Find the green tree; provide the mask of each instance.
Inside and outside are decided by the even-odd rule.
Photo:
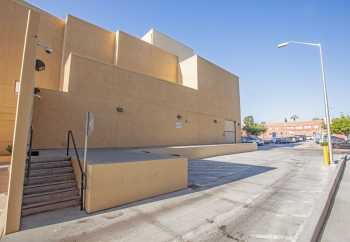
[[[243,120],[244,125],[243,130],[245,130],[247,134],[252,135],[259,135],[265,132],[266,130],[266,128],[264,124],[262,123],[255,123],[254,120],[253,116],[249,115],[251,116],[246,116]]]
[[[342,114],[341,116],[332,120],[331,129],[333,133],[338,134],[342,134],[348,136],[350,135],[350,116]]]
[[[300,118],[295,114],[290,117],[291,120],[295,121]]]
[[[250,127],[254,125],[254,120],[253,116],[249,115],[251,116],[247,116],[243,119],[244,127]]]

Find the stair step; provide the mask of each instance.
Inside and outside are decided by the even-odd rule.
[[[30,170],[30,177],[44,176],[64,174],[71,173],[73,172],[73,168],[70,166],[71,167],[67,167],[51,168],[47,168]]]
[[[71,157],[63,156],[40,156],[36,157],[32,156],[31,158],[31,162],[33,163],[42,162],[52,162],[63,161],[67,161],[71,159]]]
[[[47,202],[42,202],[29,205],[22,206],[22,216],[26,216],[35,214],[54,210],[64,208],[70,207],[77,206],[80,204],[80,199],[79,195],[74,197],[66,198],[59,200]]]
[[[77,189],[75,188],[65,188],[63,189],[58,189],[50,191],[34,194],[28,194],[23,196],[23,198],[29,198],[40,197],[52,195],[61,195],[62,198],[65,194],[62,194],[66,192],[72,192],[70,191],[77,192]]]
[[[41,162],[36,162],[32,163],[30,167],[32,171],[33,170],[36,169],[53,168],[69,167],[71,166],[71,162],[68,160],[64,160],[66,161],[55,161],[47,162],[45,161]]]
[[[66,198],[74,197],[78,195],[78,192],[76,188],[67,188],[69,189],[64,189],[47,192],[43,193],[39,193],[35,194],[24,195],[23,200],[23,205],[28,205],[37,203],[44,202],[54,201],[59,199]]]
[[[45,156],[39,156],[37,157],[32,157],[29,177],[26,177],[24,183],[23,199],[22,204],[22,216],[26,216],[39,213],[68,207],[77,206],[80,204],[80,196],[78,191],[73,168],[72,166],[70,157],[62,156],[49,157]]]
[[[24,191],[23,194],[25,195],[41,193],[46,192],[63,189],[70,188],[76,188],[76,181],[74,180],[67,180],[69,181],[58,182],[54,182],[42,184],[31,185],[27,185],[24,187]]]
[[[37,176],[26,178],[24,184],[26,185],[45,184],[56,182],[61,182],[70,180],[74,180],[75,182],[75,177],[73,173],[64,173],[62,174],[58,174],[46,176]]]
[[[27,209],[40,207],[42,206],[53,205],[57,203],[67,201],[76,200],[80,201],[80,197],[77,195],[75,196],[65,197],[61,197],[54,200],[38,202],[24,205],[22,207],[23,210]]]

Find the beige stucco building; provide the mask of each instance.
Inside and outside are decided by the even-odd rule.
[[[0,155],[9,155],[6,147],[12,147],[9,175],[8,198],[4,222],[4,234],[19,230],[21,216],[56,208],[72,206],[80,199],[86,211],[92,212],[152,196],[181,189],[187,187],[187,159],[254,150],[256,146],[252,144],[236,144],[240,139],[240,112],[239,77],[196,54],[194,50],[164,34],[152,29],[139,38],[122,31],[110,31],[70,15],[63,20],[19,0],[1,0],[0,8]],[[64,158],[33,157],[33,168],[29,165],[28,148],[31,139],[33,149],[49,152],[66,149],[68,130],[74,135],[78,150],[84,146],[85,115],[88,111],[94,114],[94,131],[89,137],[88,148],[93,150],[83,169],[77,152],[73,156],[68,152]],[[35,71],[38,60],[45,64],[45,70]],[[131,151],[117,153],[119,148],[136,148]],[[31,137],[30,126],[34,132]]]
[[[188,47],[159,32],[152,29],[140,39],[121,31],[112,32],[73,16],[68,15],[64,21],[40,10],[40,21],[38,31],[38,40],[54,51],[49,55],[42,49],[37,47],[36,56],[46,63],[46,71],[36,72],[35,86],[40,89],[39,98],[35,98],[33,121],[34,136],[33,140],[35,148],[58,148],[64,145],[67,131],[71,129],[82,143],[82,134],[84,123],[84,113],[88,111],[95,112],[96,128],[90,144],[94,147],[130,147],[224,143],[239,140],[240,124],[239,82],[238,77],[197,55]],[[0,31],[1,40],[0,79],[1,90],[0,113],[0,153],[6,153],[5,148],[12,143],[16,104],[15,86],[20,77],[21,60],[24,43],[27,7],[8,0],[3,0],[1,4],[1,19],[2,27]],[[124,112],[117,112],[116,107],[122,107]],[[236,130],[236,135],[230,134]]]

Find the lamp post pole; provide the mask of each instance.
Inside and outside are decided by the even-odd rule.
[[[323,85],[323,90],[325,109],[325,113],[327,130],[328,146],[329,153],[329,157],[331,164],[334,164],[333,157],[333,150],[331,138],[331,134],[330,121],[331,121],[329,111],[328,95],[327,90],[327,83],[325,77],[324,67],[323,56],[322,47],[320,43],[312,43],[293,41],[287,41],[289,42],[282,43],[278,45],[278,48],[286,47],[287,46],[291,43],[292,44],[298,44],[311,46],[320,48],[319,49],[320,58],[321,70],[321,74]]]
[[[321,68],[323,85],[323,89],[325,106],[326,122],[327,128],[328,146],[329,152],[329,156],[331,164],[335,163],[334,162],[333,157],[333,150],[331,138],[330,118],[329,109],[328,97],[327,88],[327,83],[325,78],[324,67],[323,56],[322,47],[320,43],[318,46],[319,47],[320,59]]]

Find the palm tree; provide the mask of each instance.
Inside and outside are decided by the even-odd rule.
[[[291,120],[295,121],[300,118],[295,114],[290,117]]]

